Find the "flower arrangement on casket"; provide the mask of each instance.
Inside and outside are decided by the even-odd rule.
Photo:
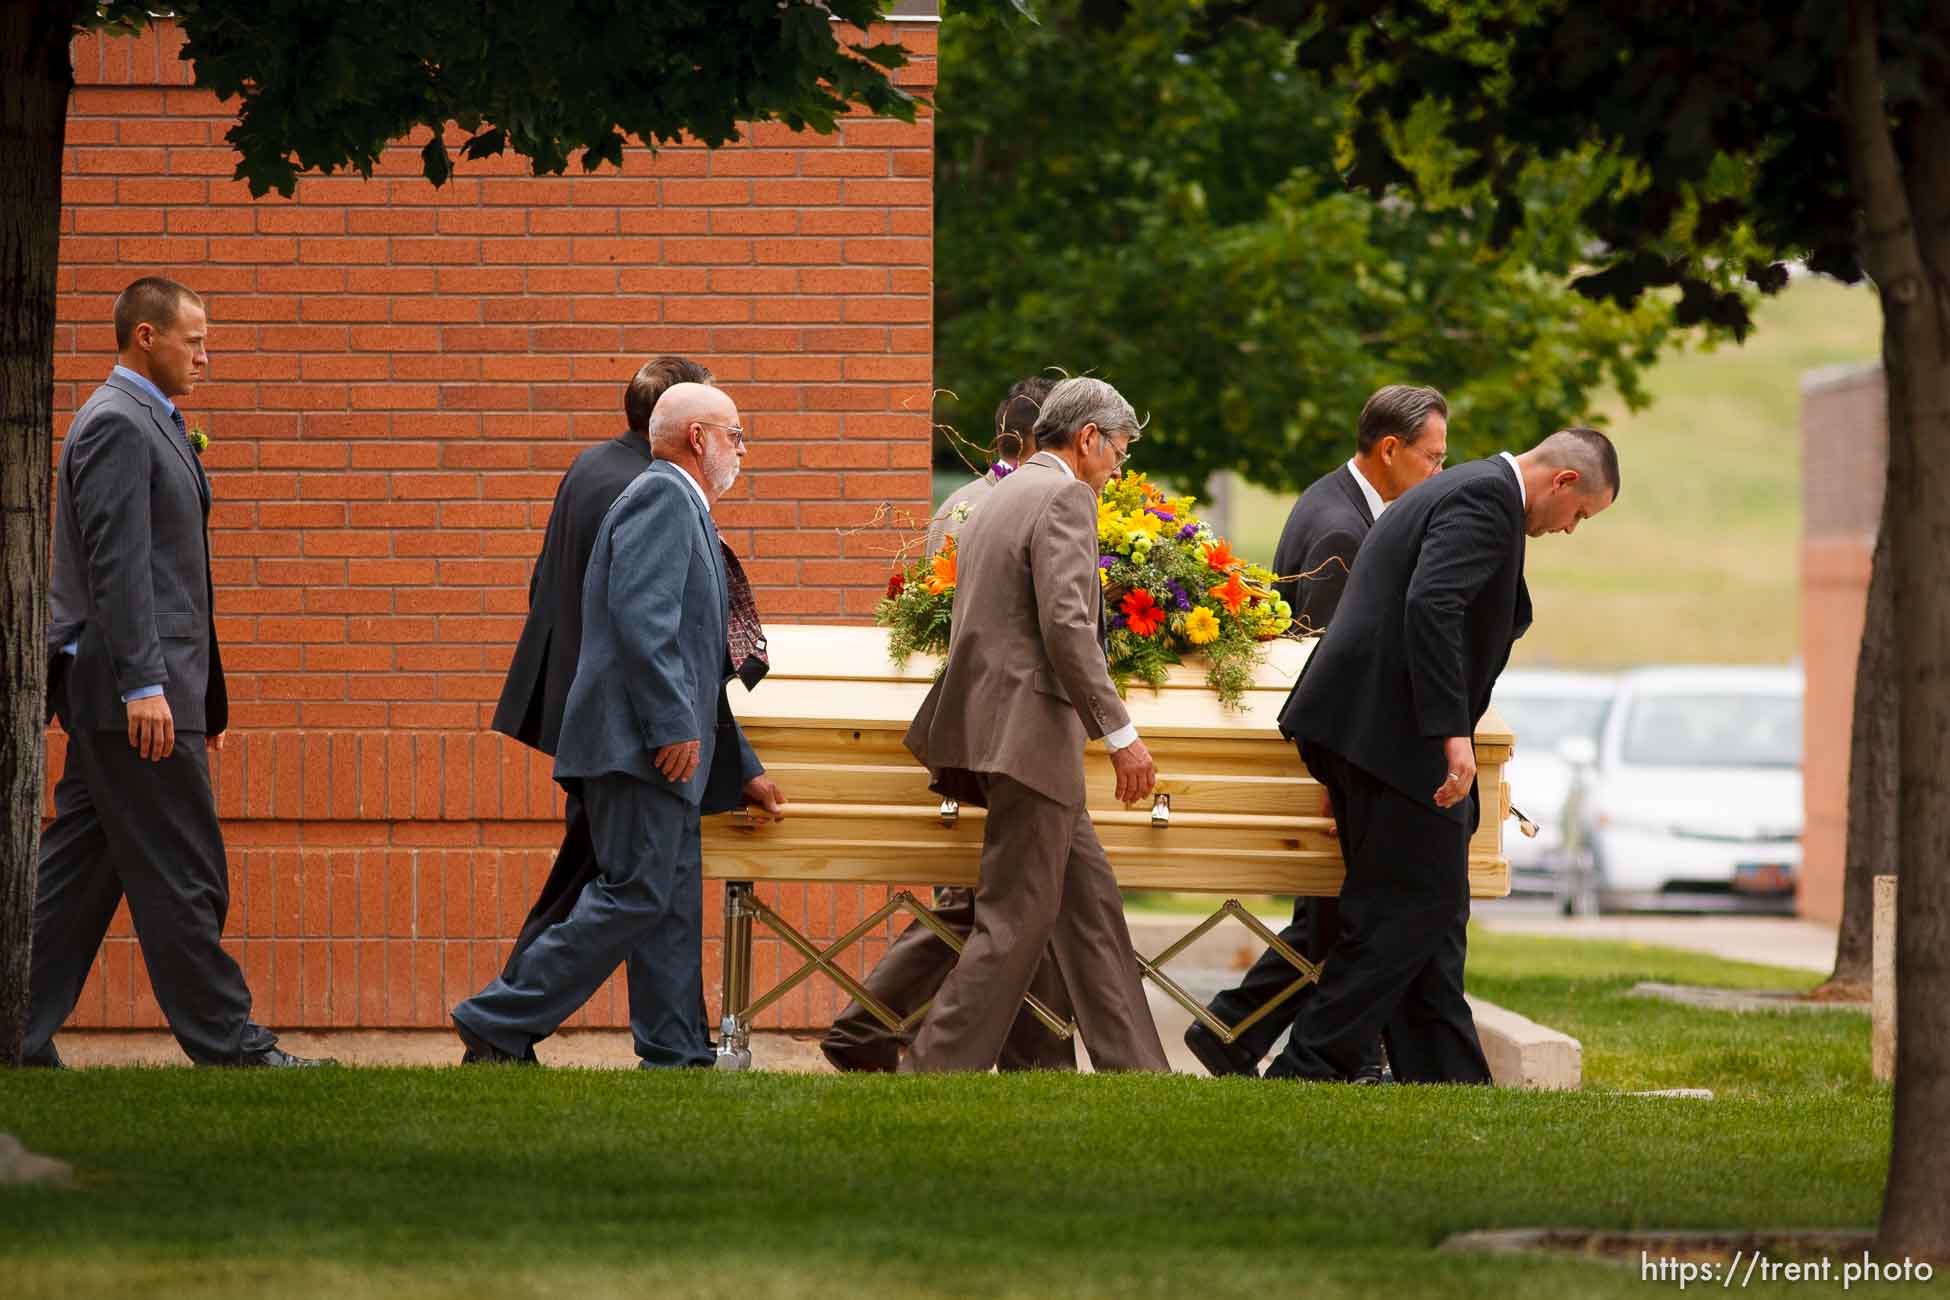
[[[1208,681],[1224,706],[1238,708],[1262,654],[1259,644],[1282,636],[1292,624],[1290,605],[1273,590],[1273,572],[1235,557],[1229,544],[1196,515],[1193,496],[1168,497],[1140,473],[1128,473],[1106,485],[1098,507],[1099,571],[1110,625],[1108,667],[1120,692],[1134,679],[1159,688],[1169,667],[1192,655],[1205,659]],[[876,622],[889,629],[889,654],[899,664],[916,652],[946,655],[955,587],[956,552],[952,538],[941,551],[895,571],[876,610]]]

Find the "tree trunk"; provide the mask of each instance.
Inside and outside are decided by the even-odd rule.
[[[1950,1165],[1941,1146],[1950,1126],[1950,751],[1950,581],[1944,572],[1950,541],[1950,363],[1943,346],[1941,282],[1919,289],[1911,302],[1886,310],[1885,365],[1889,378],[1890,490],[1894,499],[1892,553],[1895,574],[1900,705],[1897,978],[1898,1035],[1891,1162],[1878,1243],[1885,1254],[1950,1261]],[[1933,336],[1918,348],[1915,335]]]
[[[18,1064],[26,1019],[32,922],[44,777],[45,626],[49,543],[55,298],[65,119],[72,78],[69,44],[73,33],[67,6],[9,2],[0,5],[0,810],[5,824],[0,843],[0,1064]]]
[[[1896,659],[1894,585],[1890,572],[1891,516],[1887,490],[1874,549],[1855,681],[1850,750],[1843,905],[1834,973],[1816,994],[1867,1000],[1872,982],[1873,877],[1897,872],[1897,774],[1900,721]]]

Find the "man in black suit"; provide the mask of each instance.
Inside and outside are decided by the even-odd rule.
[[[186,1056],[203,1065],[285,1067],[329,1064],[290,1056],[276,1046],[276,1036],[251,1020],[251,996],[237,962],[220,946],[228,901],[227,863],[210,780],[208,751],[219,749],[228,718],[207,542],[210,487],[174,399],[190,393],[206,364],[207,315],[200,297],[174,281],[148,276],[129,284],[113,305],[119,363],[72,420],[59,463],[48,637],[50,717],[58,716],[68,737],[65,768],[55,791],[56,817],[41,839],[24,1061],[59,1068],[53,1036],[72,1011],[117,906],[125,896],[157,1001]]]
[[[713,377],[707,368],[686,358],[663,356],[644,363],[624,391],[626,430],[617,437],[583,450],[560,481],[531,581],[529,613],[514,653],[492,724],[493,729],[554,758],[557,754],[565,707],[582,644],[584,579],[597,532],[612,503],[654,460],[648,430],[655,405],[666,390],[677,383],[711,384]],[[516,938],[503,972],[511,978],[521,955],[542,931],[566,918],[585,885],[597,876],[597,863],[579,780],[565,782],[565,833],[551,872]],[[656,1003],[647,993],[651,963],[634,950],[627,960],[633,1038],[643,1060],[668,1056],[667,1045],[657,1044],[645,1010]]]
[[[1358,421],[1356,455],[1306,488],[1291,511],[1275,552],[1276,585],[1293,609],[1296,624],[1314,632],[1326,628],[1341,598],[1358,551],[1371,526],[1392,501],[1440,470],[1447,459],[1447,404],[1436,389],[1397,384],[1378,389],[1365,404]],[[1213,1075],[1257,1075],[1259,1062],[1292,1023],[1311,986],[1302,987],[1229,1044],[1195,1019],[1184,1034],[1187,1045]],[[1236,1024],[1280,994],[1299,974],[1277,951],[1270,949],[1257,960],[1238,987],[1218,994],[1209,1008],[1225,1024]],[[1279,933],[1283,942],[1319,963],[1339,932],[1337,899],[1297,897],[1292,922]],[[1359,1077],[1379,1082],[1382,1070],[1377,1039]]]
[[[1472,734],[1517,638],[1532,621],[1524,575],[1525,538],[1568,532],[1613,503],[1619,490],[1619,463],[1609,439],[1593,429],[1577,428],[1554,433],[1518,458],[1502,454],[1442,474],[1401,497],[1371,529],[1335,618],[1282,709],[1279,724],[1331,798],[1348,871],[1341,895],[1341,935],[1269,1076],[1341,1081],[1354,1077],[1379,1032],[1398,1081],[1488,1083],[1490,1076],[1463,991],[1469,897],[1466,853],[1479,816]]]

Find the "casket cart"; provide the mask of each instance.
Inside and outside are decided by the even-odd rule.
[[[941,800],[901,740],[932,681],[938,661],[917,655],[900,667],[890,661],[883,628],[786,624],[768,630],[771,672],[754,692],[732,689],[733,707],[748,738],[790,802],[786,819],[772,824],[736,812],[704,819],[703,874],[726,882],[720,1068],[747,1068],[751,1021],[805,979],[823,972],[890,1028],[911,1029],[925,1015],[925,1005],[904,1019],[872,997],[834,958],[898,912],[910,913],[958,952],[962,943],[906,885],[976,885],[985,811]],[[1133,685],[1126,704],[1157,765],[1156,796],[1142,807],[1115,800],[1112,768],[1100,742],[1085,757],[1090,813],[1121,887],[1226,895],[1213,914],[1155,956],[1136,955],[1145,974],[1227,1042],[1319,976],[1319,970],[1237,901],[1237,894],[1337,895],[1345,869],[1320,786],[1309,776],[1292,743],[1279,736],[1275,718],[1314,643],[1272,641],[1240,711],[1223,708],[1196,663],[1174,668],[1161,691]],[[1166,963],[1227,917],[1235,918],[1295,967],[1294,982],[1238,1024],[1223,1025],[1164,971]],[[1502,835],[1510,799],[1504,771],[1514,739],[1493,711],[1479,722],[1475,738],[1483,814],[1468,853],[1471,897],[1504,897],[1510,886]],[[758,897],[753,885],[773,881],[859,883],[899,887],[884,905],[822,950]],[[770,991],[751,988],[753,924],[766,924],[805,960]],[[1031,1009],[1059,1036],[1075,1031],[1031,998]]]

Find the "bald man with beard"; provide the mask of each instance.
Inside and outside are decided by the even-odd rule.
[[[554,772],[557,781],[580,783],[598,869],[565,918],[541,932],[485,990],[454,1008],[453,1018],[469,1062],[504,1063],[532,1061],[532,1048],[584,1004],[631,951],[646,959],[644,1019],[655,1042],[674,1045],[667,1059],[644,1059],[642,1067],[709,1066],[714,1059],[697,1013],[702,997],[700,814],[746,803],[778,817],[785,802],[729,712],[724,689],[731,676],[729,577],[710,509],[737,478],[745,446],[736,406],[727,393],[700,383],[671,386],[658,402],[648,430],[656,461],[624,489],[599,528],[585,576],[583,642],[566,705]]]

